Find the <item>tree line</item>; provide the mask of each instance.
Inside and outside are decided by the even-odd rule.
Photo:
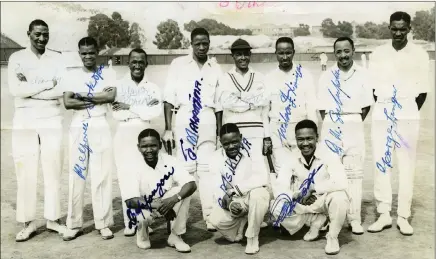
[[[87,34],[96,39],[100,49],[111,48],[116,47],[120,48],[127,47],[135,48],[144,46],[146,41],[143,30],[136,21],[131,24],[122,18],[121,14],[114,12],[111,17],[101,13],[93,15],[89,19]],[[370,21],[355,26],[355,32],[352,23],[345,21],[338,21],[336,24],[331,18],[327,18],[322,21],[320,31],[324,37],[335,38],[346,36],[350,37],[353,35],[358,38],[377,39],[389,39],[391,36],[387,21],[379,24]],[[169,19],[160,23],[157,27],[157,32],[153,43],[159,49],[184,49],[189,48],[190,42],[189,38],[184,37],[177,22],[171,19]],[[420,40],[435,42],[435,6],[430,10],[416,12],[412,20],[412,27],[414,38]],[[183,25],[184,30],[190,32],[195,28],[199,27],[203,27],[212,35],[251,35],[254,33],[249,29],[236,29],[215,20],[206,18],[197,22],[193,20]],[[294,37],[310,35],[310,26],[306,24],[299,24],[299,27],[293,30]]]

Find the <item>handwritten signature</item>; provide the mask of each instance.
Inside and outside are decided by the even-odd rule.
[[[391,121],[391,125],[387,128],[388,136],[387,134],[386,146],[385,157],[382,158],[382,164],[376,161],[376,165],[379,170],[384,173],[386,172],[386,166],[393,168],[391,163],[392,159],[392,154],[391,149],[400,148],[401,144],[393,138],[393,131],[401,141],[407,146],[403,139],[396,130],[397,123],[397,119],[395,116],[395,111],[396,107],[402,110],[402,106],[396,98],[397,89],[393,85],[394,91],[393,96],[391,99],[393,104],[392,109],[390,115],[385,107],[384,112],[388,121]],[[391,146],[392,141],[394,145]]]
[[[296,99],[291,96],[291,92],[296,98],[297,94],[296,95],[295,91],[298,87],[298,80],[303,77],[303,75],[301,71],[302,66],[299,64],[296,68],[295,76],[295,80],[293,85],[292,87],[292,83],[285,83],[288,88],[288,90],[286,94],[281,90],[280,91],[280,98],[283,103],[288,102],[290,103],[285,107],[284,115],[280,112],[279,114],[284,121],[284,123],[280,125],[280,127],[278,130],[281,142],[283,143],[283,140],[286,139],[286,134],[291,114],[291,109],[297,107],[295,103]]]
[[[220,185],[220,189],[224,191],[225,194],[227,194],[227,185],[228,183],[231,187],[232,178],[233,180],[232,175],[234,176],[236,174],[235,170],[240,161],[242,157],[242,153],[238,153],[238,154],[234,160],[234,163],[229,157],[225,162],[225,168],[231,171],[230,172],[225,172],[224,175],[221,175],[222,184]],[[242,143],[241,149],[245,151],[246,152],[248,156],[250,156],[249,151],[250,149],[251,151],[251,146],[252,144],[245,138],[243,138]],[[222,204],[222,198],[218,198],[218,203],[221,208],[224,208]]]
[[[262,7],[264,6],[266,2],[248,1],[250,2],[235,1],[234,4],[235,4],[235,8],[239,10],[245,8],[253,8]],[[224,8],[229,7],[230,3],[230,1],[222,1],[219,3],[219,7]]]
[[[201,87],[200,89],[201,83],[196,79],[193,95],[189,94],[189,99],[192,98],[192,102],[193,106],[192,115],[189,125],[190,129],[184,128],[187,134],[187,138],[188,142],[192,145],[192,148],[188,148],[184,149],[183,146],[183,138],[180,139],[180,145],[185,161],[188,161],[188,155],[190,160],[196,160],[197,156],[194,151],[196,145],[198,141],[198,125],[200,121],[198,117],[202,108],[201,101]],[[185,150],[189,154],[187,155],[185,154]],[[200,81],[204,80],[202,77]]]
[[[86,154],[90,155],[92,152],[91,148],[89,146],[88,138],[87,134],[88,126],[88,122],[84,122],[82,123],[83,129],[83,143],[79,143],[79,147],[78,148],[79,152],[83,154],[83,157],[79,155],[79,161],[82,162],[82,166],[76,163],[74,166],[73,171],[80,177],[84,180],[85,180],[85,176],[83,175],[83,171],[87,168],[85,165],[86,158]],[[94,89],[100,79],[103,80],[102,76],[101,76],[104,65],[100,65],[96,72],[93,73],[92,78],[95,80],[93,84],[87,83],[86,84],[88,88],[88,92],[87,97],[91,98],[94,96],[92,92],[94,92]],[[86,109],[88,113],[88,118],[92,118],[89,112],[89,110],[94,108],[94,105]],[[79,97],[80,99],[80,94]]]
[[[341,117],[343,103],[341,99],[341,92],[346,97],[350,99],[350,96],[345,93],[341,88],[340,79],[340,73],[339,69],[331,72],[335,79],[330,81],[336,89],[336,93],[334,95],[329,87],[328,91],[334,100],[336,104],[335,111],[331,110],[329,112],[329,116],[332,122],[336,123],[345,124]],[[329,149],[340,156],[342,156],[344,152],[342,148],[335,143],[326,138],[325,143]],[[337,129],[329,129],[330,135],[334,137],[338,140],[341,141],[342,132],[339,126]],[[335,121],[332,117],[336,116]]]
[[[137,225],[137,216],[142,215],[145,220],[145,217],[142,210],[144,210],[142,209],[149,210],[150,213],[154,212],[151,205],[153,201],[154,196],[158,193],[160,198],[162,198],[163,197],[165,193],[163,189],[166,180],[167,181],[174,173],[174,167],[172,167],[172,171],[167,173],[164,177],[160,179],[160,181],[156,184],[156,188],[152,190],[151,194],[149,196],[145,195],[144,196],[145,204],[144,204],[139,201],[138,202],[138,206],[136,209],[132,209],[128,208],[126,212],[129,219],[129,229],[133,228],[132,227]],[[131,204],[129,201],[129,208]],[[166,164],[165,167],[167,167]]]
[[[323,164],[318,167],[318,168],[313,170],[309,175],[307,179],[304,180],[300,186],[299,190],[301,190],[301,195],[297,199],[293,200],[286,194],[280,194],[274,201],[273,205],[271,207],[270,212],[271,216],[275,210],[275,208],[279,205],[281,201],[284,201],[280,213],[277,218],[277,219],[274,223],[273,227],[278,227],[281,222],[287,217],[290,217],[296,205],[301,202],[302,199],[306,196],[311,184],[314,184],[314,177],[318,171],[322,168]]]

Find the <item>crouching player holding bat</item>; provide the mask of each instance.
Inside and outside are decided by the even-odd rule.
[[[259,250],[259,242],[258,238],[262,222],[268,209],[270,195],[267,189],[268,177],[254,161],[255,157],[251,156],[248,149],[243,147],[242,136],[236,124],[229,123],[222,126],[220,133],[220,140],[222,147],[213,153],[210,159],[210,170],[215,186],[215,202],[214,207],[210,216],[210,223],[228,240],[232,242],[237,242],[242,240],[244,227],[248,221],[248,226],[245,235],[247,238],[247,245],[245,251],[248,254],[256,254]]]
[[[295,150],[295,155],[288,158],[279,171],[277,181],[273,189],[276,199],[271,202],[270,212],[275,220],[275,225],[281,224],[292,235],[301,229],[305,224],[311,227],[304,237],[304,241],[315,241],[319,236],[319,232],[329,216],[329,233],[326,235],[327,243],[325,247],[325,252],[330,255],[339,253],[340,249],[338,240],[338,236],[341,229],[346,218],[349,205],[349,198],[347,192],[347,179],[344,168],[338,157],[335,161],[334,157],[328,160],[324,159],[316,150],[318,138],[317,127],[313,121],[309,120],[303,120],[296,124],[295,130],[297,145],[301,152]]]

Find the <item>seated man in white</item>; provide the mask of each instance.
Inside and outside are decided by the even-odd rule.
[[[258,237],[263,220],[269,206],[270,195],[267,189],[268,181],[268,177],[263,171],[259,163],[263,163],[263,161],[255,161],[250,151],[251,145],[246,140],[242,141],[242,136],[236,124],[230,123],[222,125],[220,132],[220,140],[222,147],[213,153],[209,163],[212,180],[212,184],[216,185],[214,206],[209,219],[210,223],[228,240],[232,242],[242,241],[244,225],[248,222],[248,226],[245,235],[247,238],[247,245],[245,251],[248,254],[256,254],[259,250],[259,244]]]
[[[273,188],[275,200],[271,202],[270,212],[275,220],[275,226],[281,225],[292,235],[301,229],[305,224],[310,226],[310,229],[304,237],[304,241],[312,241],[318,238],[320,229],[324,224],[328,216],[330,225],[328,234],[326,235],[327,241],[325,248],[325,252],[330,255],[339,253],[340,249],[339,247],[338,236],[346,218],[347,212],[349,205],[349,200],[347,192],[347,179],[344,168],[337,156],[320,157],[319,151],[315,154],[318,139],[317,126],[312,120],[303,120],[296,124],[295,130],[297,145],[301,152],[296,151],[295,156],[291,157],[278,172],[277,180]]]
[[[148,227],[156,217],[164,216],[167,220],[171,221],[171,233],[168,239],[168,246],[175,247],[178,252],[190,252],[190,246],[185,243],[180,236],[186,232],[186,223],[188,218],[189,206],[192,194],[196,191],[197,187],[194,178],[184,168],[176,158],[160,152],[162,145],[159,134],[156,130],[148,128],[142,131],[138,137],[138,150],[142,155],[145,162],[133,172],[134,178],[129,182],[133,185],[127,191],[125,201],[128,208],[127,215],[131,221],[128,227],[134,227],[137,223],[137,244],[139,248],[148,249],[151,247],[148,230]]]

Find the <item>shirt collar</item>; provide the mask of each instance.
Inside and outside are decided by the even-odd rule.
[[[188,64],[192,64],[193,63],[195,64],[196,62],[193,57],[193,54],[191,53],[188,55],[189,59]],[[211,60],[212,59],[208,57],[206,62],[205,62],[203,66],[207,64],[208,65],[210,66],[208,67],[212,67]]]
[[[235,65],[234,64],[232,68],[229,72],[233,74],[237,74],[242,75],[238,73],[236,69],[237,69]],[[251,73],[255,73],[255,72],[251,67],[250,65],[248,68],[248,71],[247,72],[244,76]]]
[[[306,166],[310,165],[306,162],[306,160],[302,154],[300,150],[296,150],[296,156],[299,162],[304,165]],[[316,149],[314,154],[310,161],[308,162],[311,163],[312,163],[312,166],[315,161],[316,161],[321,159],[320,152],[318,149]]]
[[[124,81],[131,82],[136,84],[136,82],[132,79],[130,71],[127,73],[126,73],[122,80]],[[148,78],[146,74],[144,72],[144,76],[143,78],[139,83],[138,85],[143,84],[149,83],[148,82]]]

